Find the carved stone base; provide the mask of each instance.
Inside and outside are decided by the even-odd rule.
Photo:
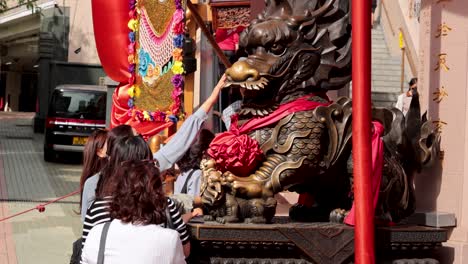
[[[403,259],[395,260],[391,263],[394,264],[439,264],[439,261],[438,261],[434,259],[429,259],[425,258],[427,259]]]
[[[289,222],[289,217],[274,217],[274,224],[228,224],[224,225],[213,222],[209,222],[202,224],[190,224],[192,232],[192,254],[190,263],[281,263],[312,263],[327,264],[354,263],[354,228],[346,225],[330,223],[309,223]],[[376,232],[376,247],[378,263],[400,264],[404,259],[410,263],[425,263],[438,264],[437,260],[426,261],[442,243],[447,240],[448,229],[415,226],[397,226],[393,227],[377,227]]]
[[[280,258],[276,259],[266,258],[223,258],[215,257],[217,258],[212,258],[209,263],[212,264],[311,264],[313,263],[306,260],[296,259],[288,258],[290,259]]]

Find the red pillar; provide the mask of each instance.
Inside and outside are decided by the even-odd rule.
[[[354,175],[355,217],[355,263],[360,264],[371,264],[375,263],[374,239],[374,215],[371,182],[371,85],[371,6],[371,0],[352,0],[352,76],[353,80],[352,84],[353,116],[353,136],[352,141],[353,147]]]

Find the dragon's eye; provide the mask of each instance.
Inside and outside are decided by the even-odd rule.
[[[280,55],[285,51],[285,47],[283,45],[276,43],[274,43],[270,48],[271,53],[275,54],[276,55]]]

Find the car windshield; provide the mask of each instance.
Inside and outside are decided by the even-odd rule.
[[[104,120],[106,117],[106,93],[99,91],[86,91],[64,90],[55,90],[52,99],[49,116],[69,118],[76,118],[98,120]]]

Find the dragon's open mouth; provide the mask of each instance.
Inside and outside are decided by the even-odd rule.
[[[260,78],[260,79],[253,81],[248,80],[246,81],[240,82],[226,81],[225,87],[236,86],[249,90],[255,90],[259,91],[265,89],[268,85],[269,82],[267,78],[263,77]]]
[[[256,80],[249,80],[241,82],[236,82],[228,80],[225,85],[225,87],[240,88],[243,97],[243,101],[242,106],[238,113],[242,116],[248,116],[246,115],[257,116],[265,116],[271,113],[277,108],[277,104],[272,104],[272,99],[271,91],[267,87],[271,84],[270,80],[263,76]]]

